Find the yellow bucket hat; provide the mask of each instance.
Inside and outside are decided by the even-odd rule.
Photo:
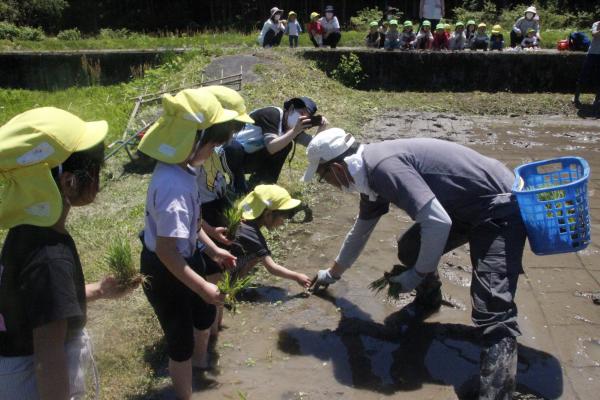
[[[261,216],[265,209],[274,210],[290,210],[300,205],[302,201],[291,198],[290,194],[283,188],[277,185],[257,185],[255,189],[244,198],[239,206],[242,211],[242,218],[246,220],[253,220]]]
[[[228,87],[216,85],[214,86],[208,86],[201,89],[206,90],[215,96],[223,108],[235,111],[239,114],[234,120],[245,123],[253,124],[254,120],[247,114],[247,111],[243,97],[236,91]]]
[[[50,226],[56,223],[62,212],[62,197],[50,170],[60,165],[73,153],[91,148],[104,140],[108,131],[107,121],[86,122],[66,111],[52,107],[44,107],[30,110],[16,116],[0,128],[0,178],[3,182],[0,197],[0,228],[10,228],[18,225],[27,224],[39,226]]]
[[[159,161],[171,164],[177,164],[185,161],[192,152],[197,131],[206,129],[215,124],[226,122],[238,117],[238,113],[231,110],[224,109],[214,95],[203,89],[185,89],[173,96],[166,94],[162,98],[163,114],[148,130],[142,139],[138,148],[143,153]]]

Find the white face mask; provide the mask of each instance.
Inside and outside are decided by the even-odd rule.
[[[393,15],[392,14],[388,14],[390,15],[387,15],[387,20],[389,21],[393,19]]]
[[[530,20],[533,19],[534,15],[533,13],[529,12],[525,14],[526,18],[526,19]]]
[[[327,19],[329,20],[333,18],[334,14],[330,12],[326,13],[325,14]]]
[[[273,19],[276,23],[277,22],[280,20],[280,16],[281,15],[277,14],[273,16]]]
[[[294,110],[289,113],[288,114],[287,121],[287,125],[289,129],[294,128],[297,123],[301,115],[299,112]]]

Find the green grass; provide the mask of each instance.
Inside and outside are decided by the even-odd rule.
[[[0,40],[0,51],[21,50],[34,50],[43,51],[97,49],[144,49],[167,48],[229,47],[244,48],[253,48],[258,47],[257,40],[258,32],[248,34],[234,31],[218,33],[207,32],[193,35],[180,35],[170,34],[155,36],[140,34],[133,34],[129,37],[123,38],[96,37],[77,40],[60,40],[54,37],[50,37],[41,41],[5,40]],[[576,29],[554,29],[542,31],[542,48],[556,48],[556,41],[567,38],[568,34]],[[343,31],[341,40],[339,44],[340,47],[364,47],[364,38],[367,32],[357,31]],[[301,34],[299,40],[299,47],[313,47],[307,34]],[[282,47],[288,47],[288,39],[286,35],[282,40]],[[505,31],[505,44],[509,44],[509,31]]]
[[[550,114],[575,115],[575,110],[570,104],[570,96],[561,94],[463,93],[386,92],[382,91],[367,92],[350,89],[331,79],[313,63],[297,57],[286,48],[273,51],[255,52],[262,62],[255,70],[261,81],[246,84],[242,93],[250,109],[268,105],[282,105],[285,100],[298,95],[309,95],[317,101],[320,114],[325,115],[331,123],[359,136],[365,123],[388,109],[494,115]],[[141,396],[164,384],[164,378],[155,374],[152,365],[165,361],[160,327],[142,291],[139,287],[127,298],[116,301],[101,301],[90,304],[88,326],[95,346],[101,381],[103,399],[119,399]],[[102,175],[102,190],[93,205],[72,209],[67,223],[79,250],[87,282],[94,282],[110,272],[104,258],[110,237],[122,237],[128,240],[137,270],[141,246],[137,234],[143,227],[146,192],[151,175],[126,172],[123,167],[128,161],[123,151],[108,162]],[[164,84],[173,88],[198,76],[198,71],[206,66],[210,56],[244,51],[239,49],[220,49],[209,47],[204,51],[174,60],[145,77],[126,84],[102,87],[75,88],[54,92],[19,90],[0,90],[0,125],[18,113],[42,105],[51,105],[68,109],[88,120],[107,119],[110,125],[109,142],[120,137],[133,105],[127,98],[147,89],[156,90]],[[297,185],[307,163],[304,149],[299,147],[291,164],[284,167],[279,183],[310,204],[318,194],[317,185]],[[293,249],[287,240],[285,228],[267,234],[274,259],[280,258]],[[265,273],[258,275],[258,280],[273,283],[276,279]],[[1,242],[7,231],[0,231]]]

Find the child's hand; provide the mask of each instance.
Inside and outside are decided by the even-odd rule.
[[[224,269],[230,269],[235,267],[236,265],[237,258],[228,251],[224,249],[218,248],[211,258]]]
[[[99,291],[101,295],[100,297],[106,299],[116,299],[124,296],[130,293],[138,286],[140,282],[130,285],[122,286],[115,277],[111,276],[107,276],[102,279],[98,284]]]
[[[216,285],[206,281],[204,286],[199,294],[206,303],[216,305],[222,305],[225,300],[225,294],[221,293]]]
[[[228,228],[222,227],[216,227],[212,233],[214,238],[214,239],[223,244],[228,246],[232,244],[232,241],[230,240],[226,237],[227,229]]]
[[[308,289],[309,288],[311,284],[311,280],[308,276],[304,274],[298,273],[296,278],[296,282],[301,286],[306,289]]]

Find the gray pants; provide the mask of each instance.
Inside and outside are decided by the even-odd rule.
[[[519,275],[522,271],[522,258],[525,242],[526,234],[520,215],[512,215],[501,219],[488,221],[475,227],[468,227],[453,224],[444,252],[444,254],[468,242],[470,246],[471,263],[473,267],[471,288],[472,308],[472,319],[475,326],[481,329],[484,340],[494,342],[504,337],[515,337],[521,335],[517,320],[517,307],[514,300]],[[405,266],[414,266],[420,249],[420,224],[415,224],[398,240],[398,258]],[[436,273],[426,279],[417,290],[417,300],[427,301],[421,297],[429,295],[435,296],[435,291],[439,292],[439,277]],[[431,290],[432,286],[438,290]]]

